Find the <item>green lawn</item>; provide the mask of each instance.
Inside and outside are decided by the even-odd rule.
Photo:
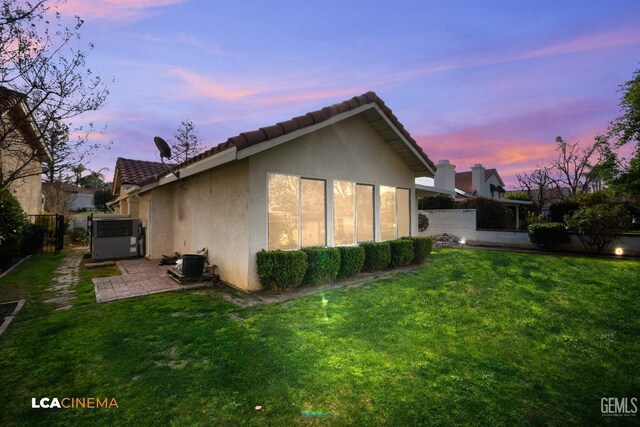
[[[640,397],[640,262],[633,261],[466,250],[437,250],[423,267],[357,288],[337,290],[276,305],[240,309],[207,292],[168,293],[96,306],[92,301],[90,278],[96,272],[84,272],[79,287],[80,298],[72,310],[57,313],[31,300],[0,339],[0,425],[136,424],[157,425],[300,425],[310,425],[523,424],[605,424],[640,421],[640,416],[623,418],[601,417],[601,397]],[[0,295],[10,289],[37,299],[60,257],[39,255],[0,281]],[[95,397],[116,397],[119,409],[32,410],[31,397]]]

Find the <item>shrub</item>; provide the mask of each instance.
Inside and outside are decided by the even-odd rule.
[[[0,264],[7,264],[16,256],[20,254],[23,241],[23,235],[24,229],[28,224],[27,218],[20,204],[8,190],[0,190]]]
[[[528,201],[532,201],[532,200],[528,193],[524,191],[512,191],[514,192],[509,192],[505,193],[502,197],[505,199],[509,200]]]
[[[359,273],[363,268],[365,257],[365,251],[363,247],[359,246],[342,246],[337,248],[340,253],[340,267],[338,277],[344,278],[353,276]]]
[[[534,223],[528,226],[528,232],[530,241],[545,250],[553,250],[560,244],[570,242],[569,234],[564,224],[551,222],[544,223]]]
[[[308,267],[304,277],[304,282],[312,285],[334,281],[337,276],[340,268],[340,252],[337,248],[321,247],[309,247],[303,249],[307,256]]]
[[[435,195],[437,196],[424,197],[419,200],[418,206],[420,210],[425,210],[448,209],[455,209],[455,204],[453,199],[451,196],[441,195]]]
[[[389,242],[377,242],[379,243],[370,242],[359,244],[364,249],[365,255],[364,265],[362,270],[369,272],[378,271],[388,267],[391,260],[391,250]]]
[[[571,215],[566,217],[568,227],[577,233],[580,240],[587,250],[597,253],[601,253],[612,241],[621,236],[624,231],[628,228],[631,221],[627,213],[622,206],[604,204],[591,207],[583,207],[577,210]]]
[[[27,254],[33,254],[37,252],[42,248],[45,238],[46,232],[46,228],[41,225],[37,224],[29,224],[24,228],[23,237],[23,242],[22,253]]]
[[[308,266],[307,255],[304,251],[280,251],[282,250],[268,251],[263,250],[257,253],[257,261],[258,275],[261,283],[268,288],[287,288],[296,287],[301,284]]]
[[[580,207],[579,203],[575,202],[565,201],[552,203],[549,207],[549,218],[551,222],[561,223],[565,223],[565,216],[570,215],[574,212]]]
[[[504,205],[496,200],[484,197],[472,197],[464,200],[458,203],[458,209],[476,209],[476,224],[477,228],[502,229],[506,227],[506,219],[507,211]]]
[[[431,253],[432,247],[433,242],[431,237],[405,237],[403,238],[412,241],[413,245],[413,262],[418,263],[423,262],[426,257]]]
[[[418,217],[418,229],[421,233],[427,230],[429,225],[429,221],[428,217],[424,214],[419,212]]]
[[[414,256],[413,242],[408,239],[399,239],[388,242],[390,246],[391,252],[391,256],[390,265],[395,268],[409,264],[413,260]]]

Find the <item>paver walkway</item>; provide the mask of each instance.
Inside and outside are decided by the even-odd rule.
[[[203,287],[207,285],[206,281],[186,284],[179,284],[167,274],[167,269],[171,267],[166,265],[159,266],[157,260],[142,259],[122,260],[116,263],[122,274],[121,276],[102,277],[93,279],[95,294],[97,303],[103,303],[115,300],[158,293]]]
[[[88,248],[73,249],[71,254],[67,256],[56,270],[54,274],[53,283],[46,289],[55,293],[55,296],[44,301],[44,302],[56,305],[55,311],[67,310],[72,308],[72,301],[76,299],[76,287],[79,281],[79,268],[84,254]]]

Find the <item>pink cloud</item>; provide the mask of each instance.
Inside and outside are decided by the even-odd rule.
[[[603,33],[589,34],[565,41],[528,52],[520,58],[524,59],[535,58],[567,54],[603,50],[640,44],[640,30],[636,28]]]
[[[244,85],[241,83],[232,85],[219,82],[207,74],[202,74],[194,72],[184,68],[176,67],[170,67],[166,73],[171,77],[175,77],[181,80],[186,85],[191,96],[197,98],[213,98],[232,101],[259,93],[260,89],[247,87],[243,89],[239,87]]]
[[[83,0],[66,0],[68,1],[55,6],[59,12],[79,15],[84,19],[101,19],[111,21],[123,21],[144,18],[155,12],[159,8],[165,7],[184,2],[186,0],[93,0],[89,1]]]

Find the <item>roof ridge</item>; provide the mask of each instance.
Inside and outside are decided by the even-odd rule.
[[[293,118],[279,122],[274,125],[262,127],[256,130],[242,132],[236,136],[230,137],[224,142],[210,148],[187,160],[174,165],[178,169],[206,158],[233,147],[239,151],[249,147],[310,126],[321,123],[336,115],[346,112],[367,104],[375,103],[430,167],[435,171],[436,167],[420,146],[399,121],[392,111],[374,91],[369,91],[341,102],[335,103]]]

